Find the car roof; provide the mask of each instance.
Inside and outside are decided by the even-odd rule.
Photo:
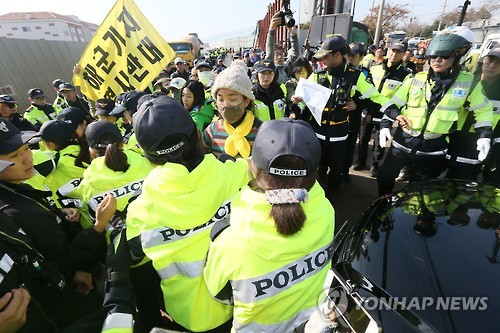
[[[441,312],[429,310],[418,312],[421,319],[440,332],[450,331],[450,327],[458,327],[457,332],[467,332],[477,330],[477,323],[481,323],[481,327],[495,327],[497,321],[494,314],[500,311],[496,287],[500,273],[500,189],[492,185],[463,181],[441,180],[412,184],[397,193],[377,200],[351,228],[343,230],[335,236],[333,267],[345,266],[359,274],[394,297],[408,297],[412,296],[427,297],[478,296],[490,297],[486,311],[469,311]],[[382,314],[389,323],[391,314]],[[351,275],[343,278],[355,281]],[[384,331],[402,331],[388,329],[384,327]]]

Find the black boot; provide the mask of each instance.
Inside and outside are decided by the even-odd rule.
[[[372,165],[369,171],[369,173],[370,177],[375,178],[377,177],[378,173],[378,169],[379,169],[378,165],[374,164],[375,165]]]

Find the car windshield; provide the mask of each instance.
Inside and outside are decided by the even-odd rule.
[[[175,52],[181,54],[190,52],[191,48],[191,45],[188,43],[171,43],[169,44]]]

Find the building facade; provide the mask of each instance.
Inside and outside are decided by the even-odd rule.
[[[5,14],[0,16],[0,36],[10,38],[40,40],[72,41],[79,42],[89,42],[99,26],[95,24],[79,20],[78,16],[68,15],[62,15],[51,12],[17,12]]]

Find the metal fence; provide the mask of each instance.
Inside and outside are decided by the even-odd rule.
[[[27,93],[29,89],[37,87],[42,89],[47,96],[48,103],[52,103],[56,96],[52,83],[56,79],[61,79],[70,83],[72,76],[73,66],[78,62],[88,43],[56,41],[38,40],[15,39],[0,37],[0,93],[12,95],[18,103],[18,109],[21,114],[30,104]]]

